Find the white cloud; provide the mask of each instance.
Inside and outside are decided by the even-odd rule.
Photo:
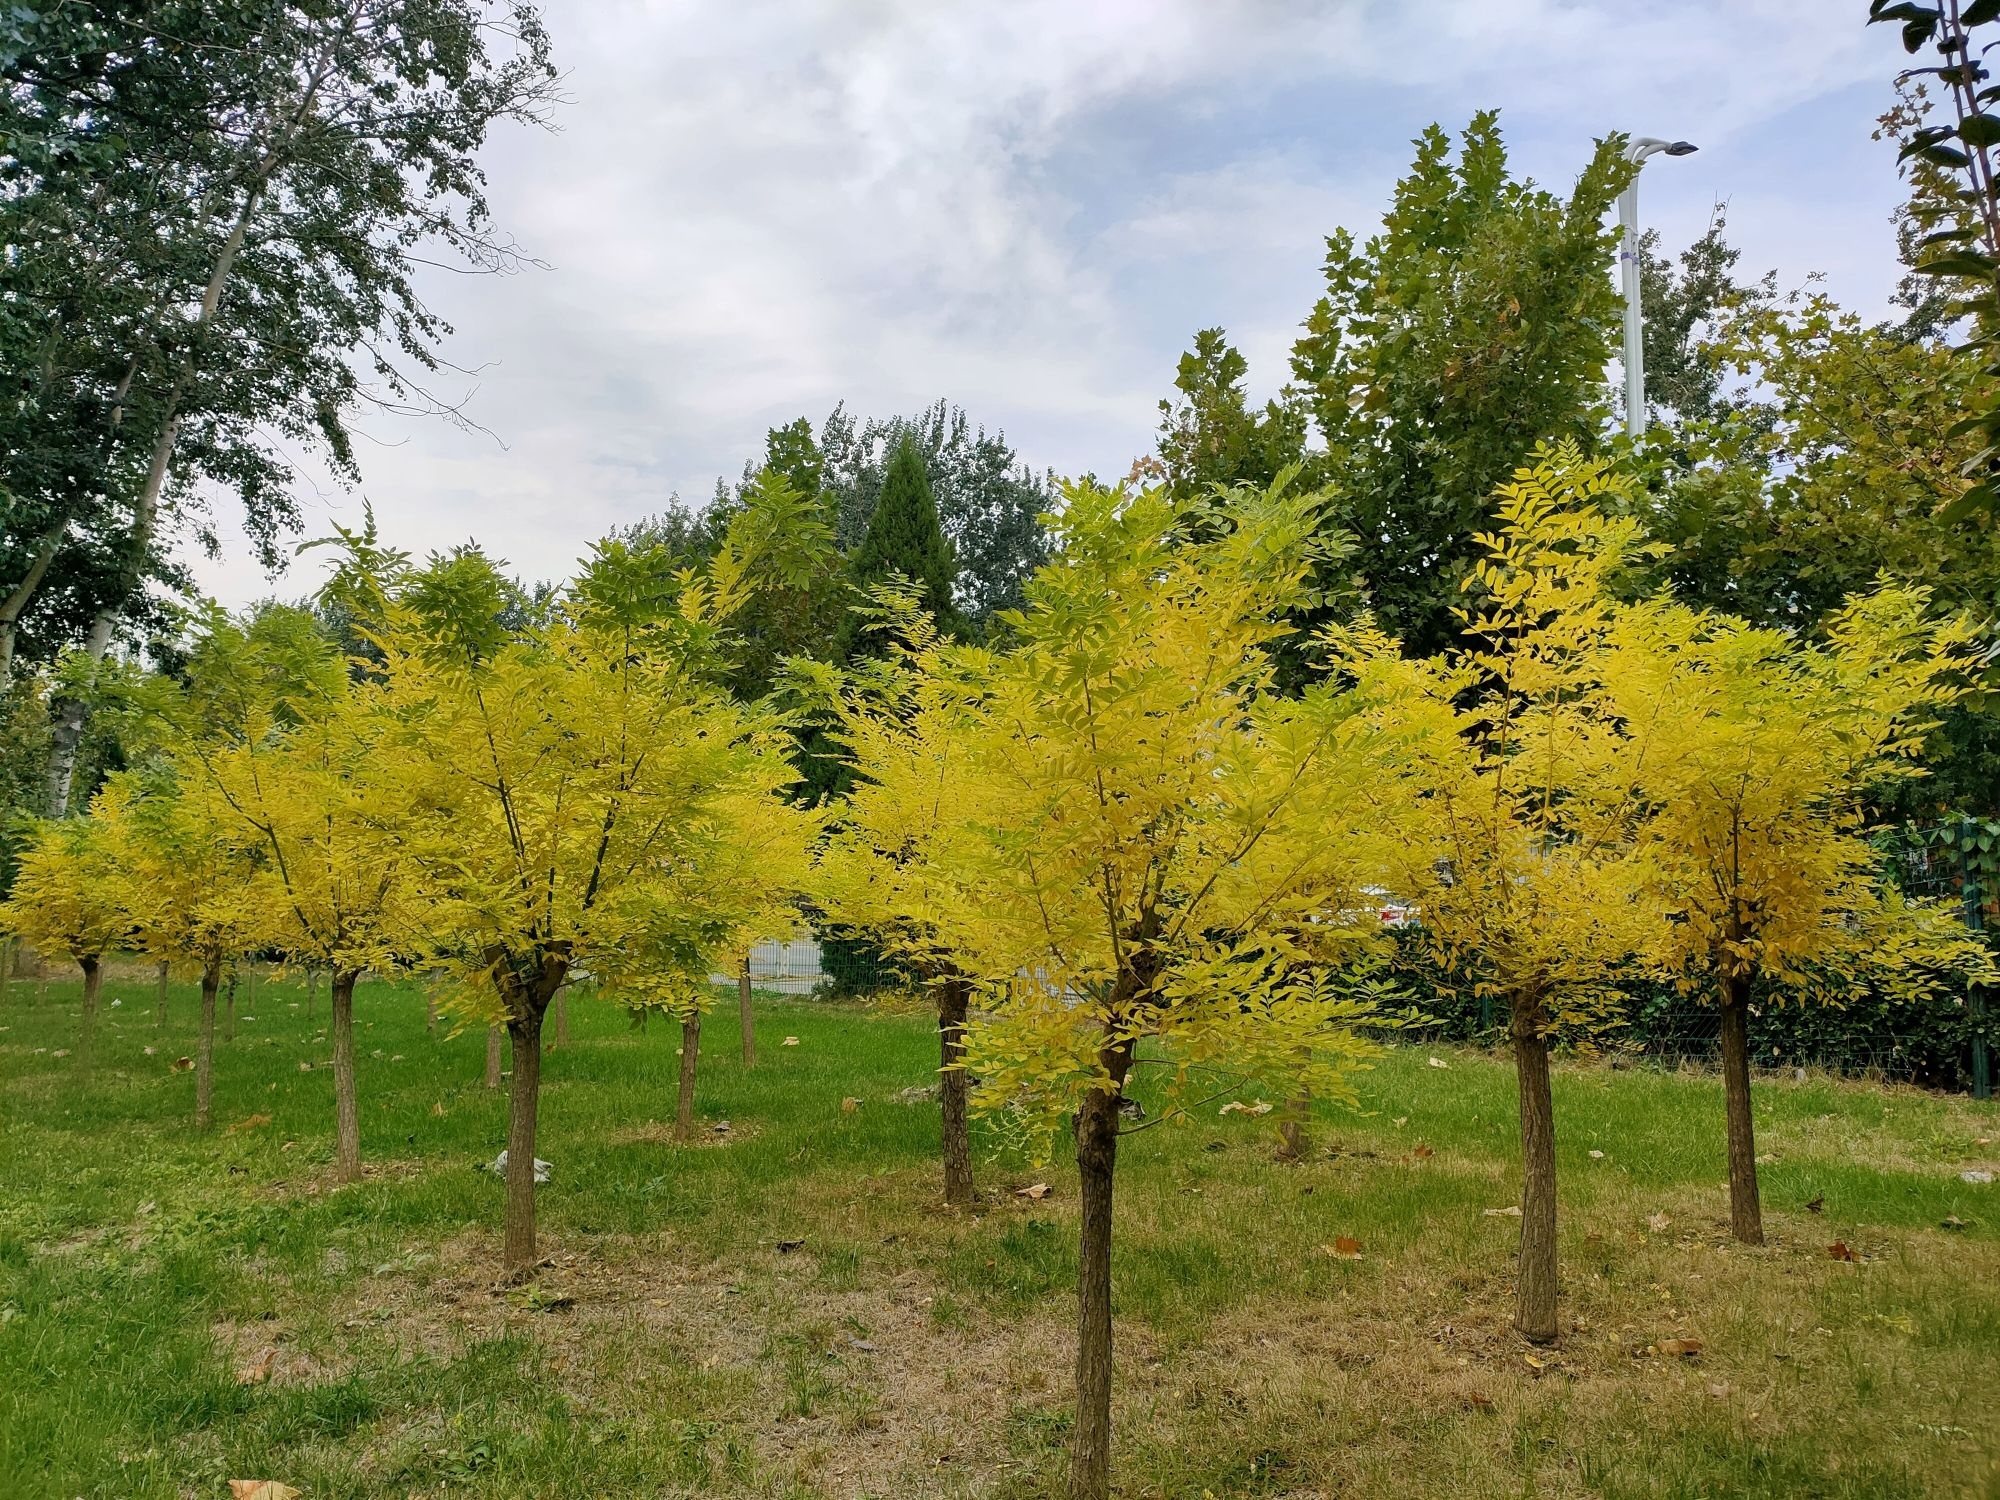
[[[1866,123],[1902,53],[1853,14],[1771,0],[1461,0],[1423,6],[1271,0],[1023,0],[941,5],[925,0],[548,0],[548,18],[571,97],[553,134],[508,132],[489,151],[495,213],[549,269],[506,278],[433,278],[429,294],[459,330],[446,353],[480,371],[470,413],[493,437],[420,421],[368,419],[364,485],[393,540],[420,550],[476,536],[527,573],[559,574],[604,527],[738,472],[769,424],[834,405],[885,415],[947,396],[1007,433],[1034,462],[1116,474],[1150,442],[1155,404],[1192,329],[1225,323],[1268,388],[1316,288],[1322,236],[1341,222],[1365,230],[1379,213],[1417,127],[1500,105],[1522,165],[1555,184],[1575,174],[1593,136],[1622,126],[1699,138],[1702,155],[1647,172],[1647,213],[1673,240],[1697,233],[1713,196],[1728,196],[1749,262],[1797,276],[1837,255],[1835,289],[1877,299],[1887,284],[1885,211],[1896,195],[1886,153],[1867,146]],[[231,602],[266,588],[239,549],[203,577]],[[1794,128],[1838,105],[1837,139]],[[326,503],[358,514],[359,500],[330,491]]]

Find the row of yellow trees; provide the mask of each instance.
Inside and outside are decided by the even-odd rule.
[[[1817,644],[1632,590],[1646,548],[1621,479],[1565,448],[1515,478],[1467,590],[1462,652],[1414,661],[1364,619],[1317,634],[1324,676],[1296,696],[1274,691],[1274,651],[1340,568],[1320,528],[1318,496],[1235,492],[1193,512],[1156,495],[1069,490],[1056,562],[1039,574],[1001,652],[951,645],[883,600],[901,647],[875,666],[819,679],[862,776],[817,861],[818,900],[936,982],[949,1067],[967,980],[988,1008],[964,1039],[963,1065],[980,1079],[974,1103],[1028,1125],[1038,1141],[1072,1121],[1082,1204],[1074,1495],[1107,1493],[1111,1364],[1110,1255],[1118,1137],[1126,1092],[1145,1068],[1172,1109],[1256,1081],[1268,1088],[1345,1098],[1371,1022],[1388,1019],[1383,899],[1416,907],[1422,943],[1467,985],[1506,1001],[1519,1083],[1524,1176],[1516,1326],[1535,1342],[1558,1336],[1552,1034],[1613,1022],[1620,978],[1650,970],[1709,993],[1722,1010],[1733,1225],[1745,1241],[1761,1240],[1745,1026],[1753,983],[1775,998],[1832,1001],[1865,984],[1909,991],[1989,971],[1985,951],[1946,909],[1902,900],[1863,837],[1861,797],[1872,782],[1920,773],[1913,756],[1936,710],[1959,692],[1970,632],[1927,620],[1924,591],[1891,587],[1852,602]]]
[[[840,926],[867,932],[939,1001],[946,1197],[971,1201],[967,1106],[986,1109],[1041,1146],[1071,1128],[1082,1190],[1074,1494],[1099,1498],[1108,1488],[1113,1192],[1126,1095],[1145,1071],[1167,1113],[1248,1086],[1340,1100],[1397,1006],[1379,910],[1387,897],[1417,909],[1420,941],[1468,986],[1506,1001],[1519,1084],[1524,1176],[1516,1325],[1537,1342],[1558,1334],[1551,1035],[1613,1021],[1620,977],[1648,970],[1710,993],[1722,1010],[1733,1224],[1744,1240],[1760,1239],[1745,1023],[1751,993],[1831,1001],[1861,983],[1916,989],[1987,969],[1984,952],[1945,911],[1900,899],[1863,840],[1861,796],[1879,778],[1919,774],[1913,754],[1937,708],[1958,693],[1969,632],[1927,619],[1923,591],[1890,587],[1853,602],[1814,644],[1631,589],[1645,547],[1619,478],[1566,449],[1516,477],[1467,593],[1462,651],[1414,660],[1362,618],[1311,638],[1325,671],[1301,693],[1276,691],[1274,657],[1341,567],[1312,494],[1236,491],[1191,508],[1150,493],[1073,486],[1055,523],[1061,550],[991,649],[943,640],[903,594],[882,592],[876,651],[847,672],[799,663],[787,701],[842,742],[857,774],[851,796],[814,812],[793,806],[785,719],[721,691],[731,617],[818,523],[780,483],[763,484],[705,573],[673,575],[657,555],[606,543],[559,602],[526,618],[476,552],[412,566],[355,534],[329,595],[358,633],[346,652],[294,613],[209,622],[154,768],[113,779],[84,822],[53,825],[25,863],[8,912],[16,930],[84,965],[88,1011],[99,955],[121,940],[203,972],[204,1022],[197,1109],[205,1123],[215,984],[231,953],[272,946],[333,974],[339,1175],[358,1172],[351,1001],[357,973],[403,963],[454,975],[467,1013],[503,1019],[513,1044],[505,1255],[516,1269],[535,1259],[533,1161],[543,1016],[562,987],[584,970],[627,1000],[698,1015],[712,969],[803,901]]]

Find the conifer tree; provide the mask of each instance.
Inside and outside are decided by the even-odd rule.
[[[915,586],[917,604],[948,633],[956,633],[959,625],[953,591],[956,566],[941,527],[936,503],[921,453],[907,434],[894,449],[866,536],[849,563],[854,584],[864,592],[899,576]],[[843,636],[843,657],[870,650],[864,615],[850,614]]]

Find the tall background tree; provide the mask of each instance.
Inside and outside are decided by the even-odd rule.
[[[365,404],[449,410],[424,384],[447,328],[418,295],[417,265],[443,257],[480,271],[509,269],[519,257],[490,227],[476,155],[495,122],[538,117],[555,84],[540,18],[526,0],[367,0],[216,7],[170,1],[150,6],[58,7],[12,26],[8,134],[27,143],[9,157],[1,208],[10,245],[6,369],[27,382],[8,420],[20,431],[0,469],[9,538],[0,636],[21,623],[50,577],[91,577],[83,650],[94,659],[144,611],[146,581],[159,577],[170,523],[199,530],[202,486],[235,492],[267,563],[298,516],[291,493],[294,453],[316,451],[339,476],[356,476],[350,423]],[[65,809],[85,705],[73,695],[57,703],[50,778],[52,813]]]
[[[1610,279],[1616,239],[1605,218],[1631,172],[1617,136],[1601,141],[1566,198],[1511,175],[1496,113],[1482,112],[1463,130],[1458,147],[1435,125],[1423,133],[1378,234],[1361,244],[1344,228],[1328,238],[1324,288],[1292,350],[1288,383],[1258,414],[1241,391],[1247,366],[1218,329],[1204,330],[1177,373],[1178,401],[1164,404],[1160,448],[1171,485],[1184,494],[1240,479],[1265,482],[1285,463],[1303,463],[1309,481],[1336,483],[1327,523],[1352,535],[1356,548],[1339,565],[1357,572],[1380,622],[1412,652],[1426,655],[1456,640],[1458,585],[1478,554],[1475,536],[1491,522],[1494,490],[1542,441],[1569,440],[1588,450],[1597,443],[1610,415],[1603,373],[1620,326],[1620,305]]]

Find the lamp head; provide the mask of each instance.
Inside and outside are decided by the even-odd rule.
[[[1664,147],[1664,154],[1676,157],[1689,155],[1695,153],[1699,148],[1691,142],[1683,141],[1676,141]]]

